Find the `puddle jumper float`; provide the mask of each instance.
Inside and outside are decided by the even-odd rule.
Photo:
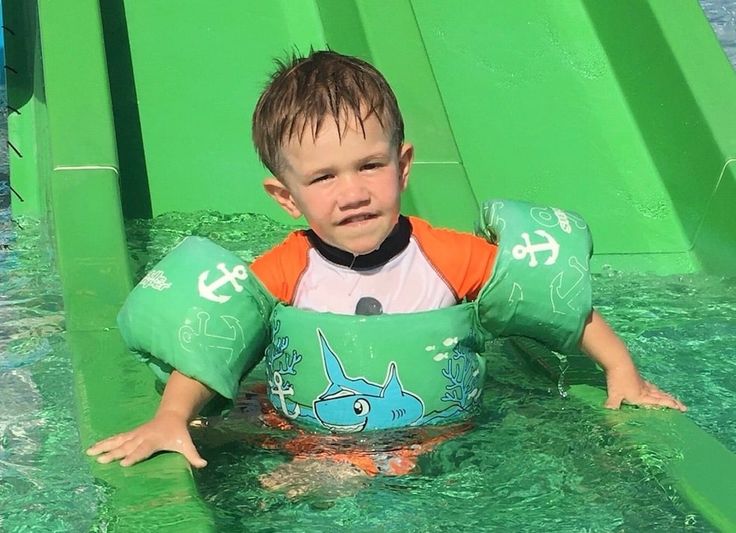
[[[287,421],[303,429],[341,433],[458,423],[478,412],[485,374],[485,360],[479,355],[488,339],[509,336],[529,336],[560,352],[576,351],[587,318],[592,310],[589,262],[592,250],[591,234],[581,216],[558,209],[509,200],[489,200],[482,205],[477,233],[499,246],[492,274],[475,300],[427,312],[392,314],[367,314],[347,315],[306,311],[276,301],[239,257],[205,238],[189,237],[182,241],[135,286],[118,316],[119,329],[130,349],[165,383],[173,369],[199,381],[230,402],[236,398],[241,380],[265,357],[267,397],[276,412]]]

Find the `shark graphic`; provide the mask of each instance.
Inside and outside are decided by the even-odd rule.
[[[329,381],[328,387],[313,403],[314,414],[323,426],[335,432],[358,432],[367,430],[395,428],[411,425],[422,418],[424,410],[423,401],[418,397],[402,388],[395,362],[390,362],[386,378],[382,385],[370,382],[363,378],[352,378],[346,375],[340,360],[328,344],[321,330],[317,330],[321,349],[325,373]]]

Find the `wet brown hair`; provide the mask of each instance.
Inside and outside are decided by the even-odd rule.
[[[264,165],[277,177],[283,168],[281,148],[295,137],[301,143],[308,128],[314,140],[319,133],[326,118],[334,119],[340,139],[351,122],[359,125],[365,137],[364,121],[374,114],[384,130],[390,134],[392,146],[398,147],[404,141],[404,124],[394,93],[381,73],[366,61],[329,51],[312,51],[306,58],[294,53],[288,61],[276,60],[277,67],[256,106],[252,121],[252,137],[257,152]]]

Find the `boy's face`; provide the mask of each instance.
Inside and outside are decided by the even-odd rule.
[[[390,138],[374,115],[364,121],[365,137],[358,123],[351,123],[339,138],[335,121],[327,117],[316,140],[305,134],[302,144],[295,138],[281,149],[284,163],[280,181],[275,178],[267,178],[264,183],[265,190],[293,217],[304,215],[309,225],[322,240],[334,246],[357,255],[365,254],[377,249],[397,223],[400,209],[400,195],[405,190],[413,157],[413,147],[408,143],[398,148],[391,145]]]

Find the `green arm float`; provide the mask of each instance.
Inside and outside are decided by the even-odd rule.
[[[199,381],[226,398],[235,399],[241,378],[254,367],[263,356],[269,340],[269,320],[275,301],[240,258],[209,240],[197,237],[187,237],[156,265],[131,292],[118,316],[118,324],[124,340],[140,359],[148,364],[160,380],[166,382],[173,369]]]
[[[585,324],[592,310],[589,260],[592,252],[592,241],[588,226],[579,215],[558,209],[509,200],[488,200],[482,204],[480,223],[475,231],[499,246],[498,253],[492,276],[480,292],[477,302],[478,318],[482,327],[493,336],[521,335],[537,339],[556,351],[569,353],[577,350]]]

